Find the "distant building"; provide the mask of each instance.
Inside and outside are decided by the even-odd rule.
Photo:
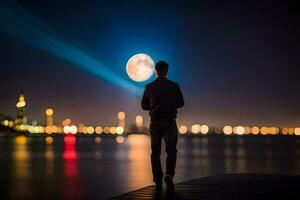
[[[129,128],[128,129],[128,133],[130,134],[134,133],[135,134],[144,134],[148,133],[148,129],[144,126],[144,121],[143,116],[139,115],[136,115],[135,119],[135,123],[130,124]]]
[[[126,121],[126,116],[125,112],[121,111],[119,112],[117,118],[118,116],[118,126],[124,128],[125,129],[126,122],[125,119]]]
[[[25,114],[27,113],[25,113],[26,103],[25,96],[22,90],[20,94],[20,95],[16,104],[17,114],[17,118],[15,123],[18,125],[26,124],[27,123],[27,119]]]
[[[135,119],[137,129],[138,129],[142,130],[143,128],[143,116],[139,115],[137,115]]]
[[[45,126],[52,126],[54,125],[53,118],[54,112],[52,108],[49,108],[45,110]]]

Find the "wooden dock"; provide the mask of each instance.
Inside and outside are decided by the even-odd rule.
[[[160,199],[165,200],[165,199],[172,200],[245,200],[254,200],[261,199],[265,200],[270,199],[300,199],[300,176],[271,175],[265,174],[227,174],[223,175],[217,175],[189,181],[176,184],[174,193],[169,193],[164,190],[161,192],[156,192],[154,186],[149,186],[118,196],[112,199],[125,200],[156,200]]]

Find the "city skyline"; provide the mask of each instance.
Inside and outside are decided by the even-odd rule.
[[[22,89],[15,106],[16,110],[16,118],[2,114],[0,117],[0,125],[1,125],[15,131],[30,134],[35,134],[39,133],[46,134],[88,134],[105,134],[120,135],[125,134],[140,133],[144,134],[148,132],[148,126],[144,124],[144,118],[142,115],[136,114],[134,119],[135,123],[128,121],[126,112],[120,110],[116,115],[117,123],[104,124],[102,123],[94,124],[78,122],[76,123],[69,118],[65,118],[61,121],[55,120],[55,115],[56,111],[51,107],[47,107],[44,111],[44,121],[41,123],[39,119],[28,119],[27,114],[27,108],[28,103],[24,94]],[[187,124],[177,123],[179,134],[183,135],[187,134],[196,134],[201,135],[213,134],[236,135],[276,135],[280,134],[285,135],[300,135],[300,127],[290,127],[286,126],[280,127],[262,125],[264,126],[254,125],[225,125],[222,127],[214,125],[209,125],[201,123]]]

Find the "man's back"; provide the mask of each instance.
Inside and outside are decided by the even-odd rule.
[[[183,107],[184,103],[183,97],[179,86],[177,83],[170,81],[166,78],[169,66],[165,61],[161,61],[156,64],[155,68],[157,77],[156,80],[148,84],[145,88],[141,104],[142,108],[150,111],[151,120],[149,128],[151,143],[151,163],[154,182],[157,190],[161,191],[162,187],[162,181],[163,173],[160,160],[162,139],[164,139],[167,154],[166,163],[166,170],[164,180],[167,185],[167,190],[172,191],[174,190],[173,178],[175,174],[175,170],[177,157],[177,149],[176,149],[178,137],[178,131],[176,122],[177,108]]]
[[[183,97],[180,88],[178,84],[174,82],[169,80],[165,77],[157,77],[157,79],[146,86],[143,97],[142,102],[142,107],[144,110],[148,110],[152,120],[158,121],[163,120],[175,120],[177,113],[177,108],[183,107],[184,103]]]

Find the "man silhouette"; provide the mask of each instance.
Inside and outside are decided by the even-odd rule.
[[[172,191],[174,188],[173,178],[175,173],[177,148],[176,148],[178,136],[177,123],[176,125],[177,109],[184,106],[184,99],[178,84],[166,78],[169,66],[166,62],[160,61],[155,66],[157,79],[156,80],[146,85],[142,100],[141,105],[144,110],[149,110],[150,118],[151,118],[150,125],[151,147],[152,151],[151,156],[151,160],[153,179],[157,190],[162,190],[162,183],[163,173],[160,159],[162,138],[164,140],[166,148],[165,150],[167,154],[166,163],[166,171],[164,179],[167,185],[167,190]]]

